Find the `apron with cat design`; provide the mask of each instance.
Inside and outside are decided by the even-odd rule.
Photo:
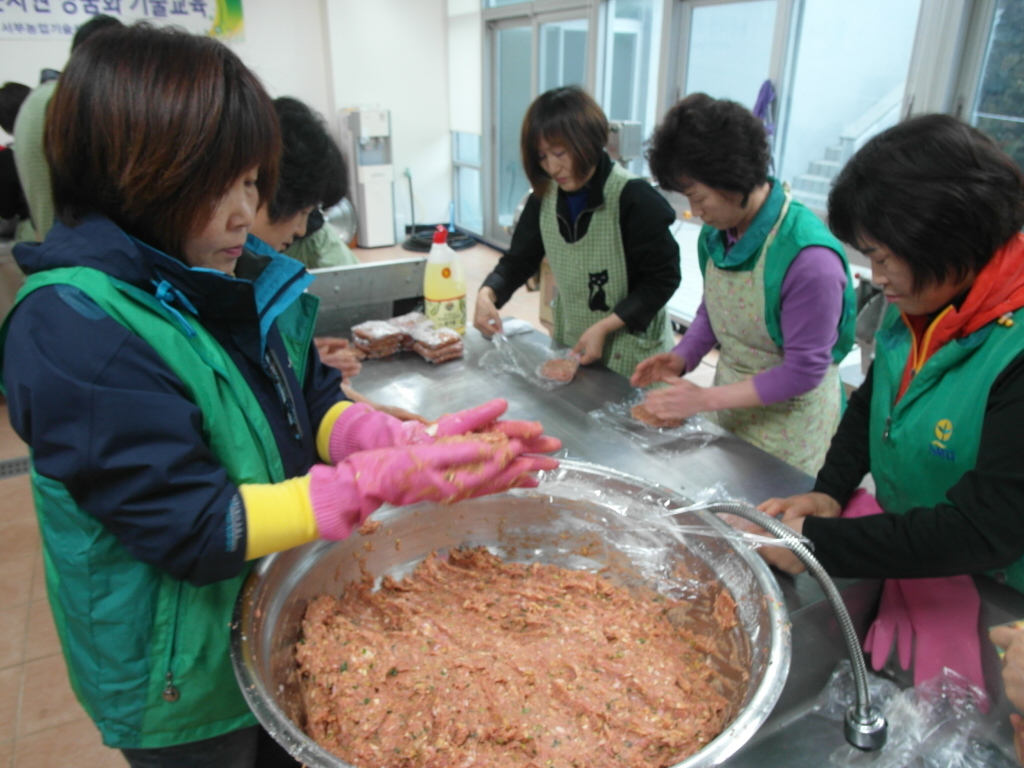
[[[604,204],[593,212],[586,234],[576,242],[566,243],[559,229],[557,214],[557,194],[547,194],[541,202],[540,228],[546,254],[558,287],[553,309],[554,339],[562,345],[573,347],[585,330],[611,314],[614,308],[629,293],[626,258],[619,222],[621,191],[633,176],[615,163],[604,185]],[[673,337],[667,311],[663,306],[643,332],[633,333],[624,327],[606,336],[601,361],[610,369],[626,377],[631,376],[637,364],[650,356],[673,348]]]

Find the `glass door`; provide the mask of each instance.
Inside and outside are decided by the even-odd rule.
[[[661,2],[653,0],[608,0],[605,25],[602,88],[600,101],[610,121],[625,121],[639,123],[640,142],[650,136],[655,126],[662,12]],[[641,145],[637,157],[625,157],[629,169],[639,175],[646,175],[646,164]]]
[[[519,157],[519,135],[522,118],[532,99],[533,27],[527,25],[503,26],[495,29],[493,46],[494,64],[493,76],[495,85],[492,111],[494,145],[492,154],[493,209],[487,225],[489,239],[508,240],[506,228],[511,226],[516,207],[528,186]]]
[[[505,248],[511,240],[510,231],[530,186],[522,168],[519,143],[522,120],[530,103],[539,93],[552,88],[573,84],[587,86],[590,67],[588,40],[590,29],[590,18],[579,11],[541,14],[492,23],[489,30],[492,94],[489,109],[491,144],[488,162],[488,214],[484,221],[485,239]]]

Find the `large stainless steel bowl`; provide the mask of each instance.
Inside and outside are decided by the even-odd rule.
[[[688,501],[661,486],[593,464],[563,460],[559,469],[546,475],[540,488],[475,499],[448,506],[425,504],[402,508],[384,508],[373,515],[382,525],[373,536],[356,535],[342,542],[316,542],[269,557],[256,567],[239,596],[232,628],[232,654],[237,677],[249,705],[270,734],[308,768],[343,768],[350,765],[319,747],[301,730],[304,719],[293,654],[306,604],[321,593],[341,594],[345,585],[359,578],[361,566],[377,577],[387,574],[406,576],[428,553],[462,545],[483,545],[513,561],[539,561],[572,568],[608,568],[628,577],[638,577],[670,596],[684,598],[697,582],[678,579],[679,566],[700,580],[718,580],[734,596],[743,632],[749,641],[749,683],[735,719],[717,738],[674,768],[703,768],[719,764],[746,742],[767,717],[779,697],[789,669],[791,651],[788,617],[779,587],[765,563],[746,546],[727,536],[728,528],[707,511],[679,511]]]

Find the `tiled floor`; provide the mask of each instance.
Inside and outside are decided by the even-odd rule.
[[[27,474],[0,480],[0,768],[123,768],[127,765],[119,752],[103,747],[96,729],[84,713],[71,692],[46,597],[41,564],[40,546]],[[459,252],[466,273],[470,307],[481,282],[497,261],[499,253],[481,244]],[[501,314],[526,319],[542,330],[538,317],[538,292],[519,291],[503,309]],[[6,405],[0,403],[0,461],[27,456],[27,449],[9,427]],[[362,262],[415,257],[420,255],[396,247],[355,251]],[[710,383],[714,360],[708,360],[690,377],[702,384]]]

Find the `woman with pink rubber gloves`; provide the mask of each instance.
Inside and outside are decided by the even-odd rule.
[[[1024,297],[1024,173],[989,137],[949,116],[929,115],[910,119],[876,136],[854,155],[837,178],[829,198],[829,224],[834,233],[870,258],[873,282],[883,290],[890,307],[876,338],[876,355],[863,385],[853,394],[810,493],[764,502],[760,507],[808,538],[824,568],[837,577],[886,577],[880,610],[866,641],[876,669],[885,664],[894,641],[904,669],[913,661],[917,683],[951,667],[981,687],[979,598],[970,574],[986,573],[1024,592]],[[790,572],[802,569],[788,550],[768,547],[761,551],[770,563]],[[877,503],[857,487],[870,471],[877,489]]]
[[[75,693],[111,748],[121,749],[131,767],[297,765],[260,731],[237,686],[229,656],[229,624],[240,587],[254,559],[316,539],[344,539],[381,505],[455,500],[538,483],[534,473],[558,465],[543,454],[560,446],[534,422],[498,421],[507,404],[499,400],[443,418],[431,426],[399,420],[342,398],[339,372],[322,364],[312,342],[317,301],[303,290],[312,279],[302,265],[248,236],[257,208],[275,189],[280,140],[274,106],[257,79],[225,45],[202,36],[138,25],[99,31],[74,52],[50,104],[45,143],[59,221],[43,243],[17,246],[16,259],[29,278],[0,333],[1,375],[13,428],[31,449],[33,489],[41,533],[48,595]]]

